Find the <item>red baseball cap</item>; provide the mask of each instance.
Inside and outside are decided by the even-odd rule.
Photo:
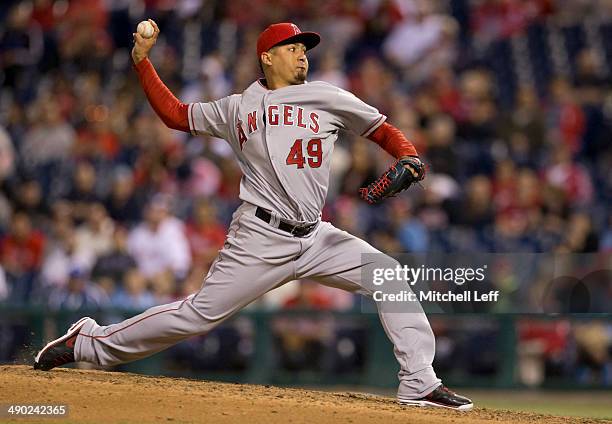
[[[319,44],[320,40],[320,34],[313,32],[302,32],[294,23],[277,23],[269,26],[259,35],[257,43],[257,56],[260,57],[262,53],[279,44],[285,42],[300,42],[304,44],[308,50]]]

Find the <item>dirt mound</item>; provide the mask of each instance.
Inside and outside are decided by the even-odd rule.
[[[123,373],[66,369],[57,369],[50,372],[35,371],[26,366],[0,366],[0,391],[2,404],[65,404],[69,406],[69,416],[61,419],[43,419],[47,423],[147,423],[151,422],[196,423],[284,424],[289,423],[349,423],[353,424],[370,423],[520,423],[593,423],[602,421],[591,419],[557,417],[535,414],[477,408],[473,411],[462,413],[454,411],[423,408],[410,408],[399,406],[390,398],[346,392],[334,393],[284,388],[145,376]],[[0,422],[42,422],[41,417],[7,419],[5,414]]]

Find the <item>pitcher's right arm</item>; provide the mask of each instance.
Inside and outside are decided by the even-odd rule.
[[[160,31],[157,25],[153,20],[149,19],[149,22],[153,25],[154,33],[152,37],[148,38],[144,38],[138,33],[134,33],[134,46],[131,54],[135,69],[138,75],[141,84],[150,104],[156,113],[169,128],[187,132],[190,132],[188,117],[188,109],[189,105],[179,101],[161,80],[158,75],[148,57],[150,50],[156,42]]]
[[[208,135],[229,140],[229,131],[228,120],[230,101],[230,96],[212,102],[184,103],[180,102],[161,80],[158,75],[148,57],[150,51],[156,41],[160,31],[157,25],[153,20],[149,20],[155,29],[152,38],[143,38],[139,33],[134,33],[134,46],[132,50],[132,59],[141,84],[150,104],[156,113],[169,128],[191,133],[195,135]]]

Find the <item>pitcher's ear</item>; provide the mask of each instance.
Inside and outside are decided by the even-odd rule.
[[[271,61],[271,55],[269,51],[265,52],[263,52],[260,57],[260,62],[262,65],[263,66],[264,64],[270,66],[272,62]]]

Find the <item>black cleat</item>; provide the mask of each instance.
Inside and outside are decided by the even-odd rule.
[[[439,385],[433,392],[426,396],[418,399],[402,399],[398,398],[399,403],[403,405],[427,407],[426,406],[447,408],[456,410],[465,411],[473,409],[473,404],[471,400],[465,397],[459,395],[451,391],[443,385]]]
[[[83,325],[89,317],[83,317],[72,325],[65,334],[61,337],[48,343],[36,356],[33,369],[47,371],[53,368],[70,363],[75,362],[74,353],[74,345],[77,337]]]

